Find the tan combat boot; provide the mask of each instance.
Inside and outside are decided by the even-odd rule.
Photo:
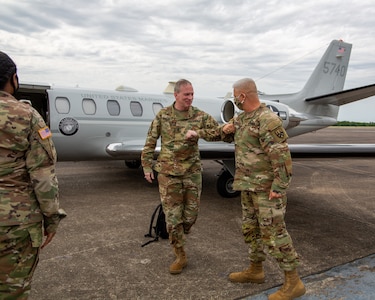
[[[252,262],[249,268],[241,272],[230,273],[229,277],[230,281],[235,282],[245,283],[249,282],[256,283],[263,283],[265,280],[264,270],[263,269],[262,262],[255,262],[257,263]]]
[[[272,294],[267,298],[270,300],[291,300],[301,296],[305,294],[306,290],[302,281],[301,281],[297,272],[297,270],[292,270],[294,271],[285,271],[285,281],[282,287],[276,292]]]
[[[186,267],[187,263],[187,259],[186,254],[182,246],[178,248],[174,247],[174,252],[176,256],[176,260],[171,264],[169,270],[171,274],[177,274],[181,273],[183,268]]]

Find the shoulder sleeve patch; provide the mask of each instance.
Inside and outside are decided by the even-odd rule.
[[[271,131],[271,133],[275,140],[279,142],[285,141],[288,137],[288,136],[285,130],[282,126],[279,126]]]
[[[281,119],[275,115],[273,115],[267,124],[267,129],[271,134],[275,142],[283,142],[287,140],[288,139],[288,135],[284,128],[283,128]]]
[[[44,127],[38,130],[39,135],[43,141],[44,140],[49,138],[53,135],[52,134],[49,128],[47,127],[48,126]]]

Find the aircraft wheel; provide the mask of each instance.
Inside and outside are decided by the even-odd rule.
[[[126,166],[131,169],[138,169],[140,167],[141,163],[141,161],[139,160],[126,160],[125,163]]]
[[[225,198],[232,198],[236,197],[241,194],[240,193],[239,191],[234,191],[232,187],[233,187],[233,182],[234,178],[233,177],[229,171],[223,171],[219,176],[217,182],[217,190],[220,195]]]

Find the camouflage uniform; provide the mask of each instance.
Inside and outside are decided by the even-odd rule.
[[[142,154],[142,165],[145,173],[150,173],[154,169],[158,174],[159,189],[161,200],[166,217],[167,228],[171,244],[176,247],[182,247],[185,243],[185,235],[196,221],[198,215],[202,183],[202,178],[201,174],[202,168],[199,152],[198,143],[198,137],[191,140],[186,140],[185,136],[188,130],[194,130],[198,133],[200,138],[211,141],[220,139],[217,134],[218,124],[211,116],[195,107],[191,106],[187,112],[180,112],[174,109],[174,104],[161,110],[157,115],[151,124]],[[153,165],[154,151],[159,137],[161,137],[161,150],[154,167]]]
[[[266,256],[264,251],[268,246],[268,251],[278,262],[281,269],[288,271],[295,269],[298,264],[299,259],[286,228],[284,220],[287,202],[286,191],[291,180],[292,172],[292,161],[287,142],[287,134],[282,126],[282,121],[263,104],[257,110],[247,113],[242,113],[232,121],[236,129],[234,136],[235,146],[236,168],[233,186],[235,190],[241,191],[241,198],[243,218],[242,229],[245,241],[249,246],[249,256],[251,262],[260,262],[265,260]],[[269,194],[271,190],[282,194],[283,198],[275,198],[269,201]]]
[[[47,234],[56,232],[60,219],[65,216],[65,212],[59,208],[58,195],[58,184],[55,172],[56,152],[47,127],[41,116],[28,104],[21,103],[8,93],[0,91],[0,263],[1,267],[0,274],[0,299],[27,299],[30,291],[30,285],[33,273],[38,262],[39,251],[43,238],[43,227]]]

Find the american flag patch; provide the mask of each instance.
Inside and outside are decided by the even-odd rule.
[[[49,138],[53,135],[52,134],[49,128],[47,127],[43,127],[45,128],[40,129],[38,132],[42,140]]]

